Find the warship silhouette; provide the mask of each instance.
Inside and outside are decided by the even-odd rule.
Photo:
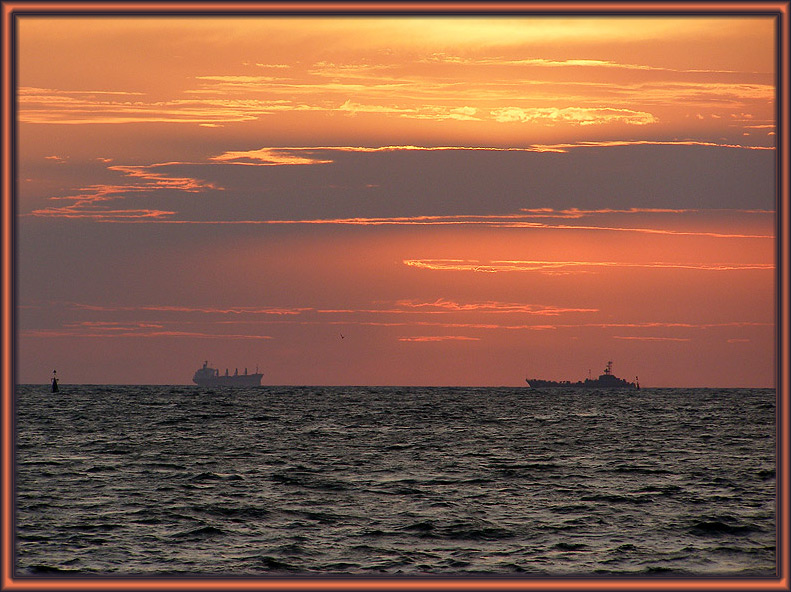
[[[612,361],[609,361],[602,374],[596,379],[589,378],[582,381],[573,382],[569,381],[554,381],[531,378],[525,379],[530,388],[600,388],[640,389],[637,376],[634,382],[630,382],[624,379],[616,377],[612,372]]]

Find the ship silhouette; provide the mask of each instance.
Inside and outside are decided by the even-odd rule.
[[[636,376],[634,382],[630,382],[624,379],[616,377],[612,372],[612,366],[613,362],[609,361],[602,374],[597,379],[588,378],[583,381],[572,382],[570,381],[555,381],[532,378],[525,379],[530,388],[609,388],[632,389],[639,390],[640,386]]]
[[[258,373],[248,374],[246,367],[243,374],[238,374],[238,368],[232,376],[229,373],[227,368],[224,375],[220,375],[219,370],[208,366],[208,361],[205,361],[202,367],[196,371],[193,377],[193,382],[199,386],[210,387],[237,386],[260,386],[261,380],[263,373]]]

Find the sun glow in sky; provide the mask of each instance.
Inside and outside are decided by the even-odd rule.
[[[42,383],[56,367],[63,383],[187,383],[204,359],[223,369],[261,367],[265,384],[523,385],[526,377],[579,380],[613,360],[615,374],[652,386],[775,386],[775,28],[770,16],[508,16],[241,17],[18,17],[18,122],[18,382]]]

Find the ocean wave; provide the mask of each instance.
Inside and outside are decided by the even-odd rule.
[[[579,499],[583,501],[591,501],[611,503],[622,504],[649,504],[654,503],[652,496],[648,495],[613,494],[595,494],[591,495],[583,496]]]
[[[203,472],[189,478],[189,480],[194,482],[213,481],[225,481],[242,480],[245,478],[240,475],[232,473],[225,473]]]
[[[654,467],[656,466],[642,466],[624,465],[620,465],[611,469],[614,473],[626,473],[645,474],[649,475],[656,474],[673,474],[670,470]]]
[[[53,408],[34,386],[17,391],[16,570],[22,575],[55,578],[70,574],[242,576],[350,574],[380,576],[458,575],[551,576],[609,574],[642,576],[773,575],[776,561],[774,438],[773,392],[650,390],[625,398],[602,393],[525,395],[525,389],[280,387],[209,392],[190,387],[82,387]],[[701,430],[715,437],[700,441]],[[609,418],[589,416],[593,409]]]
[[[532,476],[537,472],[554,471],[562,468],[561,465],[549,462],[534,462],[530,463],[496,464],[491,467],[497,475],[508,477],[528,477]]]
[[[556,544],[551,548],[563,551],[581,551],[590,549],[589,545],[582,543],[576,543],[560,542]]]
[[[431,520],[424,520],[401,527],[400,531],[413,533],[417,536],[424,538],[477,540],[500,540],[514,538],[515,532],[484,520],[455,520],[447,523]]]
[[[688,529],[688,532],[697,536],[716,536],[733,534],[740,535],[746,535],[760,530],[756,525],[739,523],[732,519],[704,519],[693,523]]]
[[[252,506],[231,506],[216,504],[211,504],[207,505],[202,505],[192,506],[190,510],[203,514],[226,518],[233,521],[258,520],[271,516],[272,511],[264,508]]]
[[[107,523],[79,522],[63,526],[64,530],[73,530],[81,532],[107,532],[123,528],[123,524]]]
[[[36,564],[28,567],[26,572],[36,575],[55,575],[62,576],[83,574],[86,572],[96,571],[94,570],[79,568],[65,568],[43,564]]]
[[[119,470],[116,465],[95,465],[85,469],[86,474],[87,473],[114,472]]]
[[[220,528],[210,525],[206,525],[198,528],[169,535],[171,539],[182,540],[204,540],[210,538],[214,538],[226,535],[226,531]]]
[[[658,486],[654,485],[650,485],[637,490],[637,493],[652,493],[656,494],[660,496],[668,496],[676,494],[682,492],[683,490],[680,486],[674,485],[666,485]]]
[[[261,556],[254,559],[254,564],[259,568],[266,571],[283,572],[293,572],[306,571],[298,566],[281,560],[271,556]]]
[[[342,491],[348,489],[352,484],[339,479],[325,478],[313,474],[289,471],[283,473],[279,472],[271,474],[270,479],[276,483],[310,489],[318,489],[334,491]]]
[[[347,515],[342,515],[334,513],[311,510],[280,510],[285,514],[293,515],[323,524],[334,524],[342,521],[346,522],[354,518]]]
[[[763,469],[765,470],[760,470],[756,473],[757,477],[763,480],[770,480],[775,479],[775,469]]]

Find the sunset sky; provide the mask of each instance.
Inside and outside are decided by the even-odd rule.
[[[222,17],[20,17],[18,21],[17,382],[45,383],[56,368],[63,383],[187,384],[205,359],[222,371],[261,368],[264,384],[522,386],[526,377],[580,380],[614,362],[614,374],[650,387],[773,387],[775,363],[775,30],[773,18],[736,16],[617,17],[611,16],[524,16]]]

